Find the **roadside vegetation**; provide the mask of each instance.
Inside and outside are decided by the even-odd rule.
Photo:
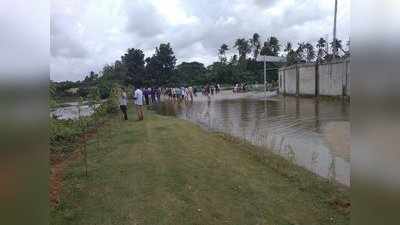
[[[98,130],[106,125],[109,120],[117,115],[119,108],[117,100],[118,92],[120,90],[118,86],[114,86],[111,90],[110,97],[105,101],[100,101],[99,93],[97,89],[93,89],[86,99],[80,98],[79,99],[77,107],[78,111],[78,117],[73,119],[64,120],[58,119],[55,115],[51,115],[49,119],[49,139],[50,161],[50,188],[49,193],[50,197],[50,201],[53,206],[57,205],[59,201],[59,192],[61,189],[61,185],[63,176],[62,172],[69,159],[74,158],[80,155],[84,156],[82,160],[85,162],[85,169],[87,169],[87,153],[86,148],[89,139],[98,134]],[[49,107],[50,111],[58,107],[63,104],[58,102],[54,92],[54,86],[50,85],[49,88]],[[93,114],[89,116],[81,116],[80,108],[84,105],[84,101],[93,110]],[[100,146],[101,138],[98,138],[96,146]]]
[[[97,134],[87,139],[87,177],[85,173],[85,165],[82,153],[68,160],[68,165],[64,167],[59,201],[51,210],[51,224],[56,225],[79,224],[209,224],[303,224],[307,225],[318,224],[350,224],[350,201],[348,188],[335,185],[328,182],[268,151],[219,133],[210,133],[191,123],[177,118],[161,116],[146,110],[145,120],[141,122],[135,121],[135,113],[130,105],[128,122],[115,115],[108,117],[104,125],[98,129]]]

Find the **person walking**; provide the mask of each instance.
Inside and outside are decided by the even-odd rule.
[[[211,99],[210,92],[211,92],[210,88],[211,89],[209,84],[206,84],[205,88],[204,86],[204,94],[207,98],[209,102]]]
[[[176,90],[176,95],[178,103],[180,103],[182,98],[182,95],[181,88],[177,87],[179,88],[174,89]]]
[[[144,94],[145,101],[146,105],[149,105],[149,93],[147,88],[144,88],[144,91],[141,93]]]
[[[177,91],[175,87],[173,89],[172,87],[173,101],[175,102],[177,99]]]
[[[152,104],[155,104],[157,102],[156,95],[156,88],[152,87],[154,88],[151,88],[150,92],[151,94],[151,98]]]
[[[135,90],[134,95],[134,102],[136,106],[136,107],[138,118],[139,121],[144,119],[143,104],[143,94],[142,90],[139,87]]]
[[[188,92],[190,99],[191,102],[193,102],[193,87],[191,86],[188,87]]]
[[[182,100],[186,103],[187,99],[187,95],[185,87],[182,86],[181,89]]]
[[[119,100],[120,108],[124,116],[124,119],[127,120],[128,120],[127,113],[127,101],[128,103],[127,95],[124,88],[122,88],[121,95],[120,93]]]
[[[156,95],[157,93],[157,102],[160,102],[161,100],[161,95],[162,91],[161,87],[158,87],[157,90]]]
[[[196,98],[197,96],[197,88],[195,87],[193,87],[193,94]]]

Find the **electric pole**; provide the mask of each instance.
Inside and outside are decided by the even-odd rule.
[[[337,16],[337,0],[335,0],[334,18],[333,37],[333,57],[336,58],[337,54],[336,37],[336,32]]]

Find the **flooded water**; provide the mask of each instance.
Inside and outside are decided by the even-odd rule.
[[[197,97],[193,103],[186,104],[182,103],[178,104],[165,101],[156,108],[158,112],[165,115],[174,115],[197,123],[208,129],[227,133],[236,137],[242,138],[256,145],[265,147],[303,167],[321,176],[348,186],[350,185],[350,141],[349,104],[339,101],[319,101],[309,98],[286,97],[280,96],[266,98],[263,93],[247,93],[234,95],[228,91],[212,97],[210,102],[203,96]]]
[[[59,119],[64,119],[62,120],[71,119],[76,119],[80,117],[89,116],[94,112],[93,108],[92,108],[85,102],[80,107],[78,102],[71,102],[69,103],[65,103],[66,106],[57,108],[55,110],[51,111],[50,116],[55,116]],[[97,103],[96,107],[99,105]]]

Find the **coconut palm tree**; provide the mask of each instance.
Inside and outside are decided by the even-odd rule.
[[[338,39],[333,40],[331,43],[330,43],[333,50],[333,52],[338,52],[339,49],[346,54],[346,53],[343,49],[342,45],[342,41]],[[340,58],[340,56],[336,55],[335,58]]]
[[[318,41],[316,46],[318,50],[317,57],[317,61],[320,62],[321,62],[324,57],[325,54],[329,54],[325,51],[326,45],[326,40],[324,38],[320,38]]]
[[[258,33],[254,33],[252,39],[250,39],[251,46],[253,49],[253,56],[256,61],[259,54],[261,46],[260,41],[259,42],[260,35]]]
[[[292,46],[291,42],[287,42],[286,46],[284,50],[286,52],[288,52],[292,50]]]
[[[236,40],[234,47],[236,47],[238,49],[239,57],[239,61],[244,62],[246,59],[247,53],[248,55],[251,51],[251,47],[248,40],[247,40],[243,38],[240,38]]]
[[[224,42],[224,44],[222,44],[219,50],[218,51],[218,52],[221,62],[226,62],[226,51],[230,50],[229,49],[228,44],[227,46]]]
[[[279,40],[275,37],[273,36],[268,39],[269,45],[271,49],[273,57],[274,56],[278,56],[279,50],[280,52],[280,47]]]
[[[262,55],[273,56],[274,54],[272,46],[271,46],[269,41],[265,41],[262,48],[261,47],[260,55]]]
[[[315,57],[315,55],[314,46],[312,44],[308,43],[306,43],[304,47],[305,47],[306,57],[307,62],[311,62]]]
[[[283,50],[287,53],[286,57],[288,66],[289,65],[291,65],[296,63],[296,57],[297,59],[296,55],[297,55],[295,51],[292,49],[292,45],[289,41],[286,45],[285,49]]]
[[[296,54],[296,62],[300,62],[304,61],[305,56],[304,55],[306,47],[306,45],[303,41],[302,43],[298,43],[298,47],[295,52]]]

